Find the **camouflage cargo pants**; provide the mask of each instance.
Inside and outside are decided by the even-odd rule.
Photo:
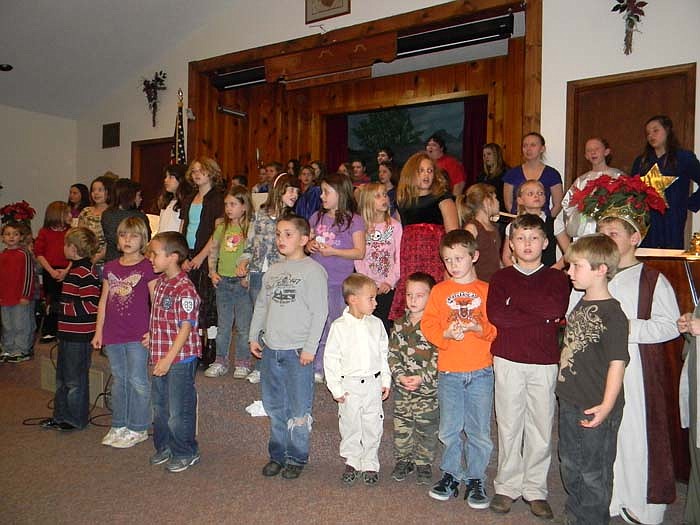
[[[393,416],[394,432],[394,456],[397,461],[402,460],[411,461],[418,465],[432,464],[437,446],[438,441],[439,413],[437,396],[427,397],[396,388],[394,392],[394,412]]]

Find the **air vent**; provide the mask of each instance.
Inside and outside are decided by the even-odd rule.
[[[262,64],[261,66],[255,66],[221,74],[215,74],[212,78],[212,85],[219,90],[227,90],[266,82],[265,75],[265,68]]]

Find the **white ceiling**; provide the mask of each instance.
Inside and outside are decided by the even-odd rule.
[[[207,20],[211,14],[240,0],[0,0],[0,63],[9,63],[15,67],[11,72],[0,72],[0,104],[75,119],[125,80],[153,62],[172,46]]]

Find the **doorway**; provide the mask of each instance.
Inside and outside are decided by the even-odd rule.
[[[142,209],[145,213],[158,215],[160,211],[157,204],[158,197],[162,189],[163,173],[164,168],[170,163],[171,150],[174,144],[174,137],[161,138],[137,141],[132,141],[131,158],[131,179],[140,184],[143,197]]]

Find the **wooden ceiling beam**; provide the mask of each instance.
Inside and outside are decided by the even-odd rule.
[[[486,16],[495,16],[512,11],[520,11],[524,9],[522,0],[458,0],[452,2],[347,27],[328,32],[245,50],[197,61],[190,62],[190,68],[200,73],[226,72],[243,65],[262,64],[265,59],[358,39],[390,32],[405,32],[409,30],[433,27],[459,19],[465,21],[471,18],[482,18]]]

